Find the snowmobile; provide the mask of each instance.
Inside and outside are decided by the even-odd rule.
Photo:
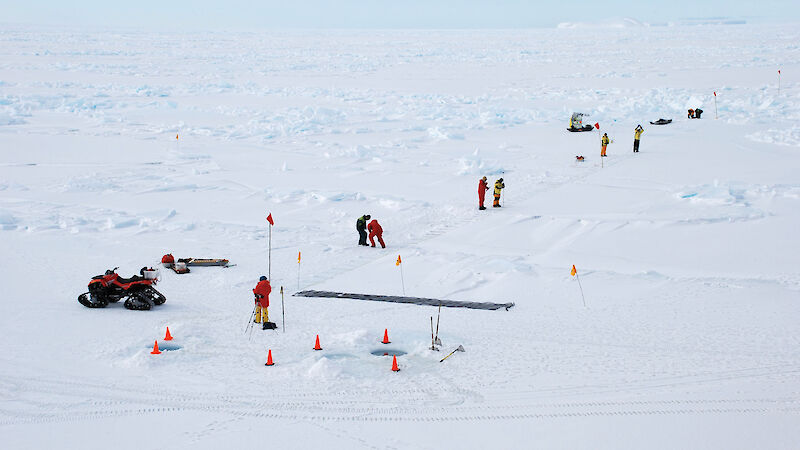
[[[585,114],[581,113],[572,113],[570,120],[569,128],[566,129],[571,132],[578,132],[591,131],[594,127],[590,124],[584,126],[582,121]]]
[[[158,271],[144,267],[140,271],[140,276],[135,275],[129,278],[122,278],[115,272],[118,267],[113,269],[106,270],[105,274],[92,277],[88,285],[89,291],[78,296],[79,303],[90,308],[104,308],[111,302],[117,302],[124,299],[124,307],[131,310],[149,310],[155,305],[162,305],[167,298],[152,286],[157,283]]]

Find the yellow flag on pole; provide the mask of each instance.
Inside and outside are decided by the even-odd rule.
[[[301,253],[299,250],[298,254],[297,263],[300,264],[301,260]]]
[[[571,272],[570,272],[572,276],[574,276],[578,273],[577,272],[575,265],[572,265],[572,267]]]
[[[398,266],[402,263],[400,255],[399,254],[396,262],[396,266]]]

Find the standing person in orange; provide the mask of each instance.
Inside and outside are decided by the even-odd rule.
[[[601,157],[607,157],[606,152],[608,144],[611,142],[609,138],[606,133],[604,133],[601,139]]]
[[[376,236],[383,249],[386,248],[385,244],[382,238],[382,233],[383,231],[381,226],[375,218],[368,224],[369,238],[372,247],[376,247],[374,239]]]
[[[479,204],[479,210],[484,210],[487,208],[484,206],[485,194],[489,189],[487,182],[487,177],[485,176],[479,180],[478,190]]]
[[[255,296],[256,308],[254,323],[263,323],[262,329],[273,329],[276,327],[274,323],[270,322],[268,317],[269,297],[271,290],[271,286],[269,281],[266,276],[261,276],[257,285],[253,290]]]

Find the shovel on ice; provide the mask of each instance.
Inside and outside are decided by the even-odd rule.
[[[456,352],[465,352],[465,350],[463,347],[463,345],[459,345],[456,349],[439,361],[442,362],[448,358]]]

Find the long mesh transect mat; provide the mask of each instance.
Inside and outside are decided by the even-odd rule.
[[[502,308],[508,309],[514,306],[514,303],[469,302],[440,299],[412,297],[360,294],[310,290],[293,293],[293,296],[304,297],[318,297],[350,299],[399,303],[436,306],[451,307],[458,307],[474,309],[495,310]]]

